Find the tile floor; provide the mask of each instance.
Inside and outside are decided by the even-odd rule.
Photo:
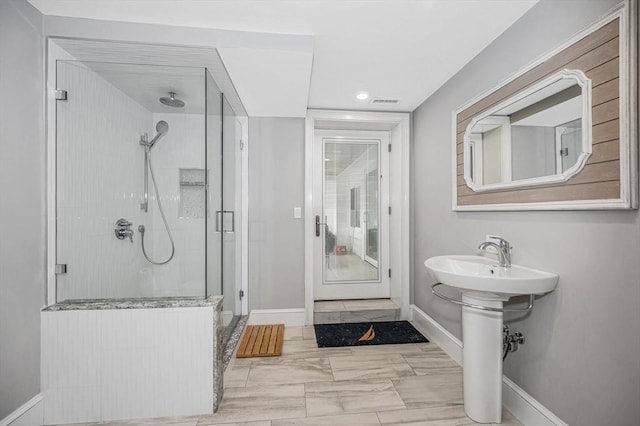
[[[181,417],[105,423],[112,425],[158,425],[189,426],[217,425],[274,426],[308,426],[426,425],[469,425],[475,423],[465,415],[463,408],[461,368],[438,347],[432,343],[336,348],[317,348],[314,331],[312,327],[286,327],[283,356],[272,358],[232,359],[225,374],[225,394],[218,413],[207,416]],[[503,425],[522,425],[506,409],[503,416]]]
[[[325,266],[325,280],[330,281],[366,280],[378,280],[378,268],[367,262],[357,255],[353,254],[337,255],[333,254],[329,254]]]

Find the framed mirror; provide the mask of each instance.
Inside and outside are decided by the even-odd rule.
[[[637,209],[637,89],[636,24],[634,14],[629,13],[629,2],[623,2],[615,11],[594,25],[530,64],[493,89],[462,106],[453,113],[453,186],[452,208],[459,211],[516,210],[538,210]]]

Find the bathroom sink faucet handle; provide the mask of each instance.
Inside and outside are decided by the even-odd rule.
[[[478,247],[479,250],[484,251],[489,247],[493,247],[496,251],[498,255],[499,261],[499,266],[504,267],[511,267],[511,251],[512,247],[509,242],[505,239],[501,237],[497,236],[489,236],[486,238],[496,240],[500,243],[496,243],[491,241],[486,241],[480,244]]]
[[[507,240],[499,236],[495,236],[489,235],[488,238],[491,239],[499,241],[500,246],[508,248],[509,250],[513,248]]]

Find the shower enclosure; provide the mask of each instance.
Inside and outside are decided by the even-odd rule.
[[[225,335],[238,335],[243,304],[239,300],[243,277],[242,215],[242,166],[247,160],[241,153],[241,136],[246,130],[246,112],[216,49],[51,37],[47,41],[47,306],[42,309],[41,378],[45,424],[87,423],[127,419],[215,413],[222,397],[225,361],[233,346],[225,347]]]
[[[224,295],[223,319],[226,326],[241,314],[238,298],[240,287],[240,186],[236,182],[241,131],[238,116],[207,68],[200,67],[109,62],[71,59],[56,62],[56,145],[55,208],[56,230],[55,254],[56,272],[55,281],[56,303],[104,299],[187,298]]]

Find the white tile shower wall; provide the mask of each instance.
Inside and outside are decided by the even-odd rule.
[[[57,277],[58,301],[69,299],[150,296],[152,292],[149,265],[143,261],[137,231],[132,245],[128,240],[116,240],[113,230],[114,222],[121,217],[133,222],[135,230],[142,218],[139,206],[142,199],[143,151],[138,143],[140,135],[151,130],[152,114],[80,62],[59,61],[57,69],[57,86],[68,91],[68,101],[57,101],[57,262],[68,264],[68,273]]]
[[[152,149],[152,161],[164,211],[175,242],[175,254],[173,260],[166,265],[153,265],[153,293],[158,296],[203,296],[205,289],[205,218],[181,218],[179,213],[180,199],[179,169],[205,169],[205,115],[195,114],[163,114],[155,113],[153,117],[153,125],[162,119],[169,124],[169,131]],[[149,227],[150,253],[154,260],[166,260],[170,253],[170,243],[157,205],[155,192],[150,199],[149,214],[152,223]]]
[[[213,343],[213,310],[209,307],[188,308],[45,312],[42,313],[42,391],[44,398],[44,414],[45,424],[103,421],[130,418],[141,418],[211,413],[213,406],[213,366],[214,362]]]

